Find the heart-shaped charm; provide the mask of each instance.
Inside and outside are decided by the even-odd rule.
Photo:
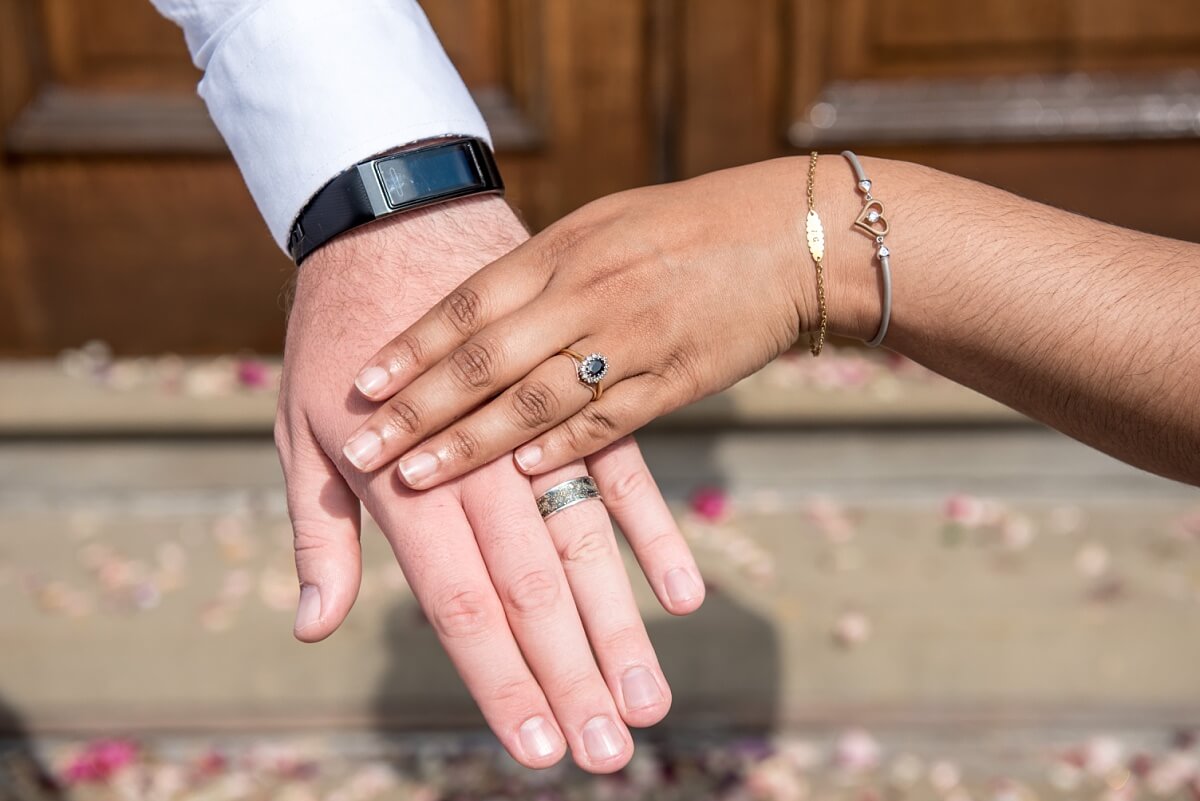
[[[854,224],[867,233],[870,237],[884,236],[889,232],[890,226],[884,215],[884,206],[879,200],[873,199],[867,201]]]

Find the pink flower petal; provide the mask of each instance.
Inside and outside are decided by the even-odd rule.
[[[236,374],[238,382],[243,387],[254,389],[260,389],[267,388],[270,384],[271,375],[269,367],[262,361],[255,359],[243,359],[237,363]]]
[[[727,492],[721,488],[711,487],[705,487],[697,490],[692,494],[689,504],[692,512],[707,522],[714,523],[724,520],[730,512],[730,504]]]

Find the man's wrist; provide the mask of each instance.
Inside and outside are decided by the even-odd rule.
[[[385,244],[393,249],[393,255],[401,255],[419,264],[427,264],[427,257],[448,258],[455,263],[474,260],[485,264],[506,253],[528,238],[529,233],[507,202],[498,195],[481,195],[455,200],[424,208],[383,218],[341,235],[334,241],[357,239],[356,247],[361,247],[365,239],[375,247]]]
[[[495,159],[489,146],[479,138],[447,135],[409,143],[362,161],[340,172],[312,196],[293,222],[287,247],[297,265],[338,235],[377,220],[465,197],[483,194],[503,194],[504,188]]]
[[[360,304],[364,296],[382,292],[404,297],[404,307],[414,319],[477,270],[521,244],[530,235],[511,208],[501,197],[479,195],[381,219],[340,235],[310,256],[298,270],[297,295],[318,292],[325,298],[352,297]]]

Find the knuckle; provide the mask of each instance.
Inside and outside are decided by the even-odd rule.
[[[585,454],[594,452],[611,441],[617,432],[618,428],[616,421],[604,412],[597,409],[594,404],[589,404],[562,425],[562,434],[566,444],[573,453]]]
[[[638,549],[647,554],[653,554],[660,558],[666,559],[675,554],[690,556],[690,552],[679,531],[675,530],[659,530],[642,538]]]
[[[315,556],[326,550],[333,543],[327,533],[326,527],[314,522],[298,517],[292,519],[293,550],[298,564],[310,556]]]
[[[625,505],[654,491],[654,481],[649,471],[643,468],[637,468],[623,473],[609,482],[604,493],[606,504]]]
[[[496,681],[488,688],[487,699],[492,703],[501,708],[523,708],[529,705],[539,695],[539,688],[531,679],[511,678],[504,678]]]
[[[676,394],[680,394],[689,399],[694,397],[700,392],[702,384],[701,375],[697,354],[690,348],[683,346],[679,346],[666,356],[661,367],[662,373]]]
[[[523,572],[505,588],[504,595],[508,607],[516,614],[527,619],[535,619],[544,617],[553,611],[560,594],[560,585],[555,575],[549,570],[542,568],[535,568]]]
[[[612,435],[618,428],[617,422],[594,404],[590,404],[579,411],[583,427],[594,439],[605,439]]]
[[[455,350],[450,356],[450,364],[454,377],[468,389],[476,390],[485,389],[493,383],[497,361],[494,346],[478,342],[468,342]]]
[[[549,424],[558,416],[558,399],[543,382],[530,381],[522,384],[514,392],[512,396],[513,407],[520,421],[528,428],[537,429]]]
[[[583,673],[575,672],[564,674],[558,677],[554,683],[556,694],[569,704],[585,702],[597,694],[597,684],[600,678],[594,672],[585,670]]]
[[[420,416],[412,404],[400,396],[396,396],[388,402],[386,414],[388,428],[394,431],[412,435],[417,434],[421,428]]]
[[[301,520],[294,520],[292,524],[293,538],[293,550],[297,553],[319,549],[326,544],[325,538],[319,533],[320,529],[316,527],[309,527]]]
[[[619,627],[600,636],[600,649],[611,654],[630,654],[637,653],[649,646],[648,638],[643,627],[630,624]]]
[[[484,316],[483,299],[479,293],[469,287],[461,286],[454,290],[445,298],[441,302],[440,308],[444,317],[456,331],[463,335],[470,335],[476,332],[480,327]]]
[[[584,296],[604,299],[611,302],[618,298],[629,298],[637,292],[638,282],[630,276],[630,265],[621,259],[621,255],[607,255],[602,257],[598,255],[593,262],[594,269],[582,274],[578,277],[579,284],[576,290]]]
[[[591,565],[609,558],[615,552],[615,541],[609,533],[597,527],[583,527],[566,539],[559,550],[560,560],[569,567],[579,567]]]
[[[571,453],[589,453],[595,450],[592,446],[592,438],[582,422],[582,417],[577,415],[565,421],[558,430],[563,442]]]
[[[580,220],[568,217],[548,229],[538,252],[543,268],[551,272],[575,256],[585,237],[586,226],[581,224]]]
[[[454,460],[465,461],[472,461],[481,451],[481,447],[478,439],[472,434],[460,428],[448,432],[446,450],[449,457]]]
[[[433,604],[430,617],[437,631],[446,639],[466,639],[480,636],[490,628],[491,618],[487,597],[483,592],[469,588],[460,588],[450,591]]]
[[[394,341],[385,367],[392,373],[424,363],[424,356],[425,350],[420,341],[414,337],[408,334],[399,336]]]

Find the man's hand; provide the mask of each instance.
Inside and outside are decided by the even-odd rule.
[[[288,333],[276,435],[287,486],[301,590],[295,634],[304,641],[319,641],[337,628],[352,606],[360,582],[360,498],[385,533],[419,601],[493,730],[516,760],[532,768],[553,765],[569,746],[579,766],[598,773],[620,769],[633,753],[626,725],[645,726],[659,721],[670,707],[670,692],[635,605],[607,516],[600,504],[583,503],[542,522],[533,497],[558,481],[591,471],[664,607],[680,615],[695,610],[704,597],[697,568],[633,441],[621,441],[584,464],[579,462],[531,482],[514,468],[510,454],[434,491],[416,493],[401,486],[393,470],[362,474],[344,459],[341,444],[376,407],[354,390],[353,379],[360,363],[477,269],[528,237],[502,199],[476,198],[382,221],[341,237],[312,256],[300,270]]]

